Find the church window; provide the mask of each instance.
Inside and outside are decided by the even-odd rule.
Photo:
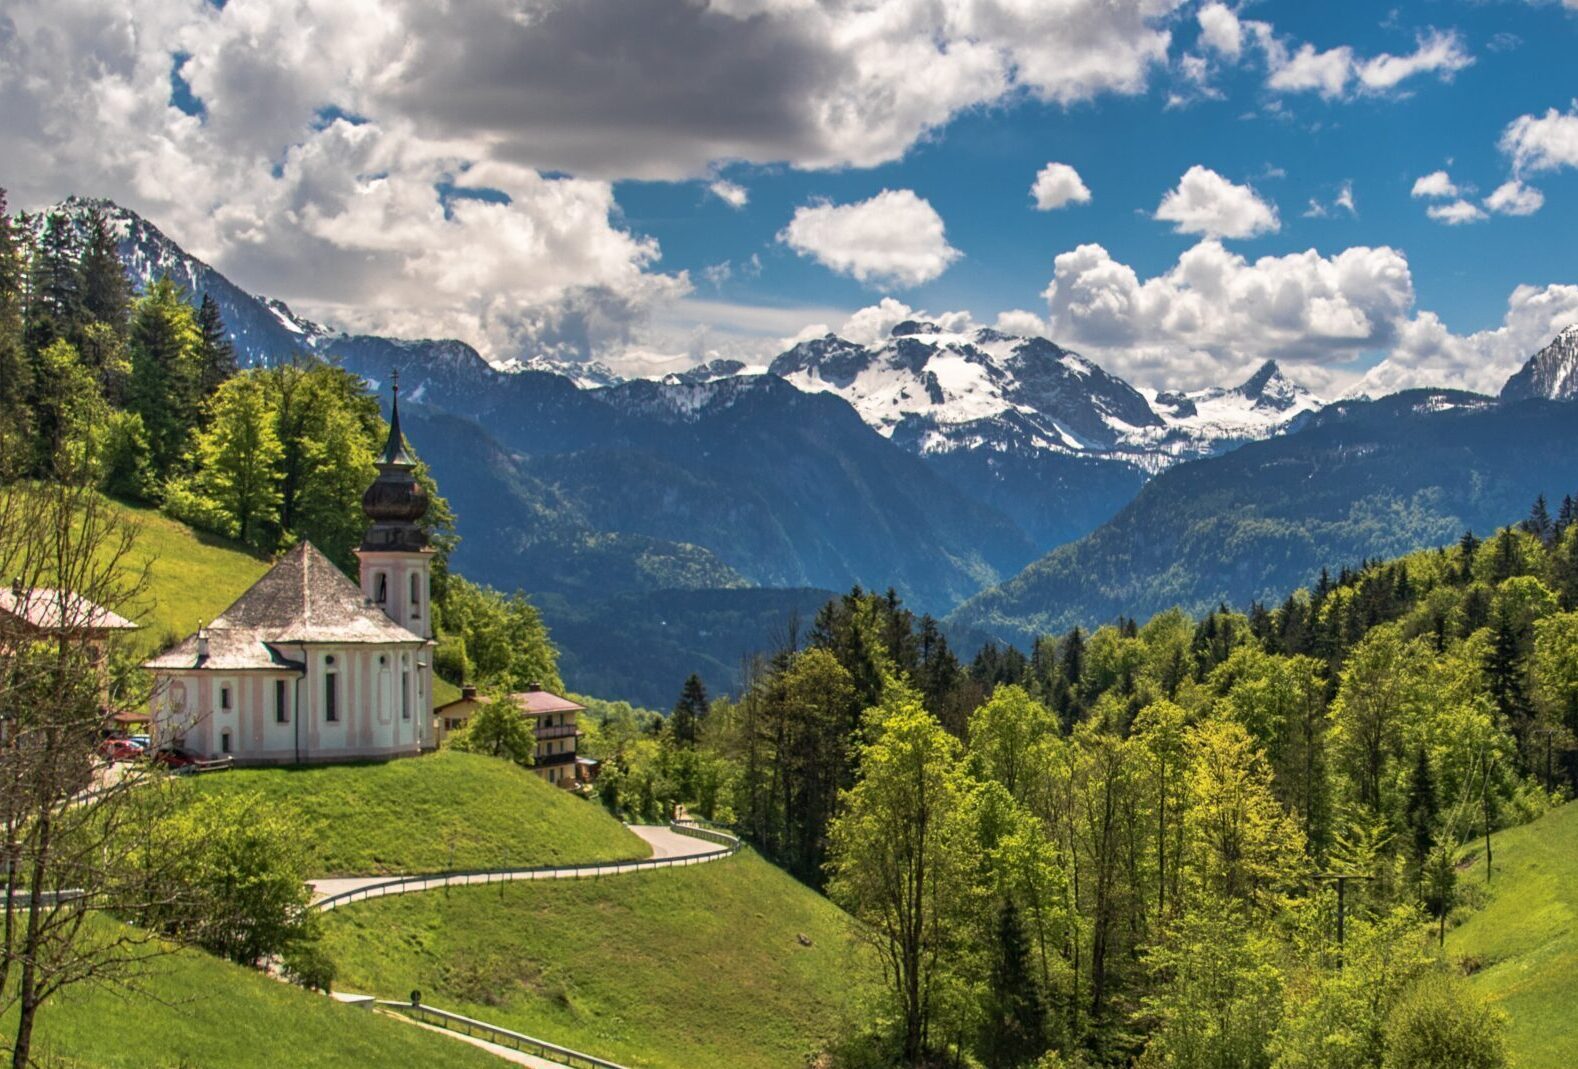
[[[388,599],[387,580],[387,573],[379,572],[376,577],[375,592],[375,600],[377,604],[382,605],[386,604]]]
[[[276,723],[288,723],[287,702],[287,683],[283,680],[276,680],[274,686],[275,711]]]
[[[410,596],[409,600],[411,617],[415,618],[420,616],[419,606],[420,600],[420,576],[414,572],[410,577]]]
[[[329,722],[338,722],[338,701],[337,672],[331,669],[325,672],[324,681],[324,698],[325,720]],[[328,663],[332,663],[333,658],[327,658]]]
[[[409,670],[403,670],[401,691],[402,699],[402,720],[411,720],[410,695],[410,675]]]
[[[224,755],[232,753],[231,732],[227,730],[221,733],[221,751]]]
[[[231,691],[229,685],[222,685],[219,692],[220,698],[220,709],[227,711],[232,708],[231,695]]]

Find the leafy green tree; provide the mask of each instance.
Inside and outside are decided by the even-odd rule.
[[[1432,700],[1426,688],[1426,668],[1430,656],[1428,647],[1420,640],[1405,641],[1396,625],[1386,625],[1372,629],[1352,652],[1343,671],[1338,696],[1332,708],[1332,744],[1336,771],[1347,781],[1353,800],[1374,814],[1395,814],[1398,801],[1392,770],[1401,754],[1406,728]]]
[[[858,779],[831,828],[830,895],[860,922],[857,932],[871,944],[883,963],[887,989],[900,1023],[902,1056],[907,1064],[917,1064],[933,1047],[932,1025],[962,929],[960,922],[968,884],[970,831],[967,807],[968,784],[961,770],[959,743],[930,716],[915,693],[893,686],[881,704],[869,714],[871,741],[860,750]]]
[[[1535,692],[1538,703],[1549,719],[1565,726],[1570,733],[1578,734],[1578,613],[1565,613],[1544,618],[1535,625],[1534,660]]]
[[[143,919],[147,925],[170,933],[237,963],[254,965],[309,938],[307,841],[298,817],[268,804],[260,794],[195,794],[182,809],[144,829],[149,860],[165,857],[181,857],[182,893],[169,902],[152,904]]]
[[[0,458],[16,458],[29,449],[32,438],[32,415],[28,403],[32,393],[32,369],[24,343],[25,273],[25,238],[7,211],[4,189],[0,189]],[[9,474],[0,469],[0,476]]]
[[[174,282],[162,277],[151,284],[134,306],[130,330],[131,376],[128,393],[129,408],[140,416],[149,439],[151,468],[160,480],[177,473],[188,456],[191,438],[200,413],[198,332],[193,311]]]
[[[1051,711],[1031,697],[1022,686],[1005,685],[997,687],[990,699],[972,713],[969,720],[968,736],[972,760],[977,764],[980,776],[1000,783],[1016,799],[1023,800],[1031,789],[1036,748],[1046,737],[1057,734],[1058,723]]]
[[[34,384],[34,413],[38,434],[36,471],[58,478],[85,478],[97,482],[96,434],[108,411],[100,395],[93,375],[83,364],[73,346],[63,338],[57,338],[37,357]]]
[[[172,504],[189,493],[196,499],[201,514],[220,518],[220,533],[265,550],[273,549],[279,538],[278,514],[280,501],[277,469],[284,452],[275,431],[276,415],[260,381],[240,375],[230,380],[212,399],[207,429],[198,434],[196,449],[198,461],[184,491],[170,493]]]
[[[1396,1005],[1386,1023],[1386,1050],[1382,1069],[1501,1069],[1508,1064],[1504,1038],[1505,1016],[1488,1006],[1461,978],[1438,972],[1423,977]]]
[[[557,653],[537,610],[520,591],[508,596],[492,589],[452,575],[439,610],[444,633],[461,637],[478,682],[502,691],[519,691],[535,685],[556,692],[564,689],[557,665]]]
[[[448,744],[453,749],[509,760],[523,767],[531,767],[535,753],[535,737],[531,727],[517,706],[505,697],[500,697],[479,706],[466,725],[449,735]]]

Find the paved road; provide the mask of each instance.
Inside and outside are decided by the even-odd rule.
[[[534,879],[585,878],[623,874],[639,870],[601,865],[584,865],[544,870],[496,873],[484,873],[414,882],[403,890],[392,890],[391,893],[409,893],[449,885],[483,884]],[[677,833],[667,826],[647,826],[629,825],[630,830],[647,842],[652,850],[651,859],[676,862],[705,857],[709,860],[729,855],[728,849],[716,843]],[[402,878],[397,875],[366,877],[328,878],[309,881],[315,900],[374,886]]]

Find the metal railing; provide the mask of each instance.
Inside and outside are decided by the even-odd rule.
[[[313,910],[328,911],[353,902],[384,896],[418,892],[452,886],[485,885],[523,880],[554,878],[593,878],[636,871],[688,866],[712,861],[737,853],[743,844],[739,838],[723,830],[694,821],[670,822],[669,828],[676,833],[719,844],[719,849],[684,857],[654,858],[564,866],[543,865],[520,868],[468,870],[401,876],[325,897],[312,904]]]
[[[399,1011],[423,1023],[450,1030],[577,1069],[624,1069],[618,1064],[481,1021],[423,1004],[403,1003],[387,1000],[377,1000],[376,1005]]]

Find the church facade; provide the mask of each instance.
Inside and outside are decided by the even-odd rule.
[[[363,497],[363,510],[371,524],[358,551],[360,584],[351,581],[311,543],[300,542],[215,620],[143,666],[156,677],[150,704],[150,724],[155,748],[178,748],[201,758],[231,757],[237,764],[294,764],[392,758],[435,748],[433,709],[433,633],[429,602],[433,552],[421,524],[429,503],[401,434],[396,386],[388,439],[378,462],[378,475]]]

